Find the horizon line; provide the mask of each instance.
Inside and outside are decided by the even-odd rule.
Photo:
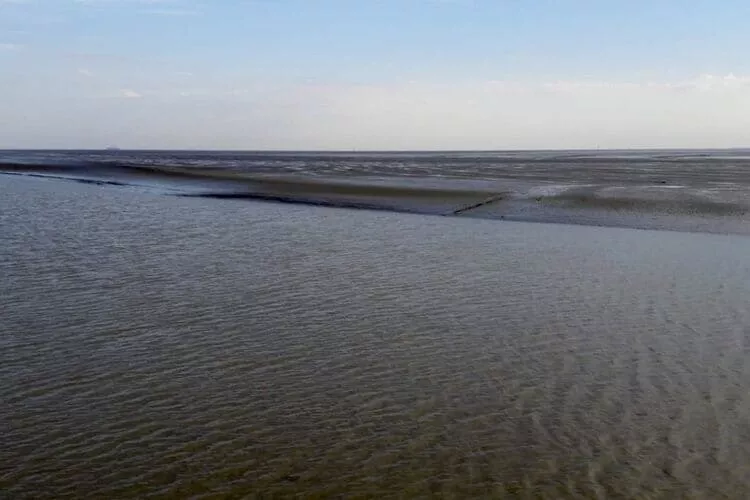
[[[574,151],[590,152],[601,151],[727,151],[750,150],[750,146],[712,147],[630,147],[608,148],[527,148],[487,149],[361,149],[357,148],[343,149],[242,149],[238,148],[224,149],[210,149],[192,148],[188,149],[160,148],[136,148],[118,147],[113,150],[111,145],[97,148],[90,147],[80,148],[0,148],[0,152],[12,152],[37,151],[42,152],[73,151],[108,152],[114,153],[121,152],[235,152],[258,153],[491,153],[514,152],[541,152]]]

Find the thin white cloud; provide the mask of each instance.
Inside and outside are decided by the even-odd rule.
[[[461,5],[459,6],[474,5],[474,0],[428,0],[427,3],[439,4],[452,5]]]
[[[708,74],[682,80],[650,82],[584,81],[519,82],[509,81],[481,81],[457,83],[411,82],[362,85],[308,83],[286,85],[280,82],[215,78],[199,73],[188,80],[174,77],[174,68],[162,68],[148,73],[112,72],[104,66],[78,62],[67,75],[74,79],[76,68],[94,68],[97,77],[83,85],[61,85],[59,94],[50,95],[47,88],[18,84],[7,115],[13,117],[25,117],[30,106],[38,106],[40,119],[33,132],[0,123],[0,144],[23,144],[41,146],[34,137],[53,136],[56,131],[67,131],[70,146],[103,135],[117,135],[119,143],[134,147],[170,147],[302,149],[443,149],[634,147],[730,147],[750,144],[750,76],[739,74]],[[82,117],[71,131],[61,107]],[[67,99],[74,95],[91,99]],[[56,104],[42,107],[39,102]]]
[[[732,73],[728,74],[729,75],[722,76],[707,74],[702,75],[690,83],[694,88],[701,90],[730,89],[736,89],[750,86],[750,76],[737,76]]]
[[[23,45],[12,43],[0,43],[0,51],[14,51],[19,50],[23,48]]]
[[[731,73],[724,75],[703,74],[695,78],[687,80],[670,82],[666,81],[658,82],[621,82],[599,81],[561,81],[545,83],[538,85],[539,88],[550,91],[568,92],[620,90],[628,89],[633,90],[637,89],[690,90],[711,91],[729,89],[738,89],[750,86],[750,76],[740,76]],[[521,88],[533,88],[535,85],[521,85]],[[517,86],[519,84],[508,84]]]
[[[85,5],[105,5],[128,4],[152,5],[163,4],[175,4],[180,3],[180,0],[75,0],[75,3]]]
[[[139,11],[142,14],[179,17],[190,16],[195,16],[201,13],[182,0],[74,0],[75,3],[82,6],[97,7],[137,6],[143,9]]]
[[[200,14],[200,12],[196,10],[186,9],[149,9],[141,11],[142,13],[147,14],[164,16],[183,17],[192,16],[196,16]]]
[[[347,109],[357,109],[357,112],[391,108],[395,110],[413,108],[429,102],[428,108],[439,110],[455,105],[463,109],[467,106],[481,107],[486,104],[503,102],[508,99],[523,99],[536,98],[557,99],[571,97],[586,100],[606,100],[614,96],[623,95],[656,97],[691,92],[696,96],[708,93],[722,94],[726,91],[747,91],[750,97],[750,76],[739,76],[731,74],[725,76],[705,75],[686,81],[662,82],[561,81],[542,83],[529,83],[513,81],[489,81],[469,83],[437,83],[410,81],[398,84],[372,85],[318,84],[311,82],[294,85],[265,85],[246,87],[231,85],[220,85],[186,86],[186,79],[200,85],[191,72],[171,72],[164,75],[144,75],[140,82],[150,90],[141,90],[138,96],[147,95],[154,98],[195,97],[226,100],[251,99],[270,88],[282,89],[273,95],[285,95],[285,100],[306,101],[344,102],[341,109],[345,114]],[[83,76],[95,76],[91,70],[81,68],[76,71]],[[348,97],[352,102],[345,102]]]

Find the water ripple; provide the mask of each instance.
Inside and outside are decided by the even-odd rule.
[[[748,238],[737,237],[490,222],[166,197],[15,178],[0,185],[0,275],[4,309],[0,330],[0,487],[9,498],[286,497],[452,497],[585,498],[747,498],[750,494],[750,397],[744,389],[750,382],[750,334]]]

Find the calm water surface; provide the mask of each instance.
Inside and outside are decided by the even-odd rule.
[[[748,498],[750,494],[750,273],[750,237],[459,219],[236,201],[167,197],[126,188],[109,188],[7,176],[0,181],[0,498],[322,497],[677,498]]]

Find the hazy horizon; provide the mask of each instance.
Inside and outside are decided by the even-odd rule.
[[[695,147],[674,147],[590,148],[559,148],[501,149],[347,149],[215,149],[209,148],[205,149],[137,148],[125,148],[109,145],[111,146],[79,148],[72,147],[62,148],[1,148],[0,151],[26,151],[31,152],[38,151],[42,152],[47,151],[90,151],[94,152],[101,151],[106,151],[114,147],[114,151],[133,152],[176,152],[199,153],[203,152],[250,153],[313,153],[317,154],[334,153],[404,153],[408,154],[417,153],[502,153],[545,152],[635,152],[672,151],[676,152],[685,151],[750,151],[750,146],[709,148]]]
[[[0,0],[0,139],[0,149],[101,149],[113,144],[124,149],[301,151],[451,151],[645,149],[739,149],[750,146],[750,63],[743,51],[750,42],[745,23],[750,6],[737,0],[715,4],[702,0],[652,2],[635,0],[626,5],[565,1],[498,2],[487,0],[424,0],[367,2],[279,0],[225,0],[208,3],[195,0]]]

